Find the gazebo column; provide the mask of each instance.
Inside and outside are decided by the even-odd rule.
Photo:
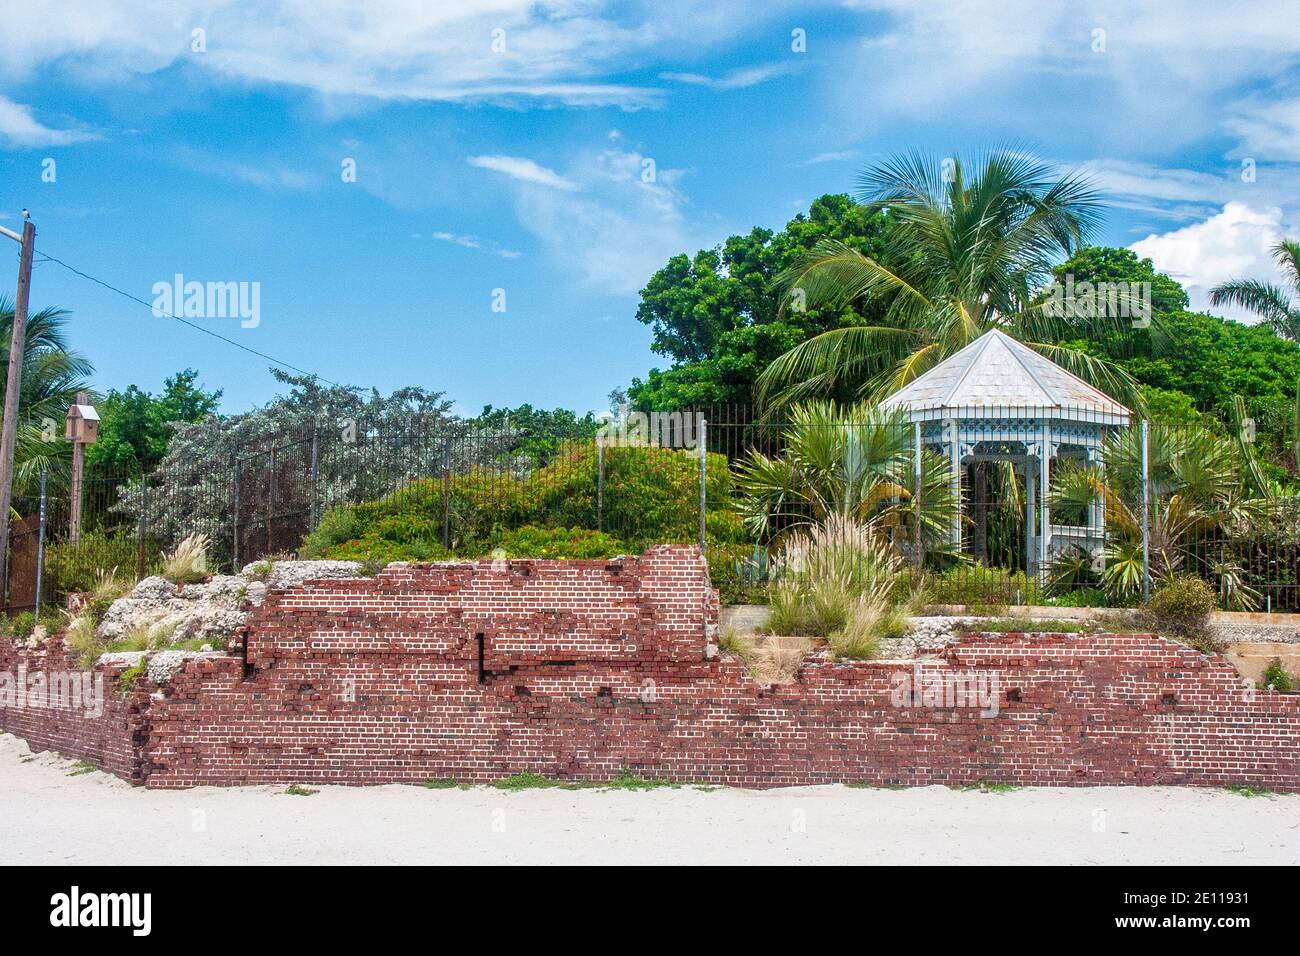
[[[1036,481],[1037,477],[1034,466],[1035,462],[1032,457],[1027,457],[1025,464],[1026,503],[1025,526],[1025,558],[1027,575],[1035,574],[1037,569],[1036,514]]]
[[[1050,460],[1052,456],[1051,425],[1045,421],[1041,426],[1041,435],[1039,465],[1039,502],[1040,514],[1039,559],[1038,575],[1040,583],[1045,583],[1048,563],[1051,533],[1049,500],[1049,478]]]
[[[1090,539],[1096,543],[1097,549],[1095,553],[1098,557],[1095,568],[1099,572],[1104,570],[1105,518],[1105,503],[1103,498],[1099,495],[1094,498],[1089,510],[1088,522]],[[1090,447],[1087,452],[1089,466],[1104,467],[1101,447]]]
[[[945,442],[945,449],[949,456],[951,475],[950,480],[955,507],[954,520],[949,532],[949,542],[959,551],[961,544],[961,531],[962,509],[960,466],[960,451],[961,445],[957,424],[951,420],[944,420],[943,425],[943,434]]]

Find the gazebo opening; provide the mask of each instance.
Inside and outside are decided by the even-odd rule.
[[[990,331],[883,401],[881,407],[905,409],[924,449],[940,452],[950,463],[955,496],[961,505],[949,535],[952,545],[982,564],[1024,571],[1043,580],[1051,558],[1075,545],[1092,555],[1099,571],[1104,559],[1105,509],[1098,499],[1084,513],[1052,515],[1048,494],[1053,475],[1069,464],[1102,466],[1101,452],[1110,431],[1130,425],[1131,412],[1124,406],[1004,332]]]

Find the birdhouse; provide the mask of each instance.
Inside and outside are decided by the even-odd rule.
[[[99,421],[99,416],[95,408],[85,402],[87,396],[83,393],[78,393],[77,403],[70,405],[66,418],[66,439],[77,444],[94,444],[97,440],[97,432]]]

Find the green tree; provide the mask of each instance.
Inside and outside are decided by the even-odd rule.
[[[668,370],[651,369],[645,380],[634,379],[628,391],[628,401],[641,410],[669,410],[729,402],[750,402],[755,379],[771,361],[809,337],[833,328],[862,324],[879,310],[852,304],[782,314],[773,280],[821,241],[831,238],[866,255],[879,255],[889,225],[884,215],[870,212],[844,195],[826,195],[814,201],[807,215],[800,213],[778,232],[762,228],[728,238],[720,247],[675,256],[649,280],[642,292],[636,318],[653,329],[652,349],[674,361]]]
[[[526,456],[534,465],[544,465],[554,458],[566,441],[585,441],[595,438],[599,425],[593,413],[589,412],[580,417],[575,412],[560,408],[552,410],[535,409],[528,403],[514,408],[495,408],[488,404],[476,418],[468,420],[467,424],[485,432],[505,434],[509,440],[506,451]]]
[[[1085,311],[1066,301],[1056,310],[1043,292],[1058,261],[1079,246],[1100,218],[1098,195],[1084,178],[1058,174],[1051,166],[1010,150],[994,150],[969,171],[964,161],[902,154],[866,170],[860,180],[862,201],[870,212],[885,212],[893,223],[881,255],[868,255],[833,239],[822,239],[810,254],[780,276],[784,315],[797,310],[803,302],[833,308],[861,301],[884,303],[883,321],[824,331],[777,358],[758,378],[759,400],[780,403],[850,387],[865,397],[878,397],[900,388],[991,329],[999,328],[1121,400],[1137,403],[1136,382],[1114,363],[1058,342],[1070,334],[1119,325],[1121,317],[1106,310]]]
[[[68,346],[65,327],[69,313],[62,309],[47,308],[28,316],[19,404],[14,478],[16,495],[33,494],[41,470],[47,470],[55,486],[66,483],[70,470],[71,446],[64,439],[64,418],[78,391],[90,391],[88,379],[93,370],[92,362]],[[7,368],[13,327],[13,304],[8,300],[0,297],[0,368]],[[0,377],[0,400],[7,401],[6,382]]]
[[[1300,305],[1290,299],[1290,292],[1300,293],[1300,241],[1282,239],[1271,248],[1271,252],[1289,287],[1289,291],[1275,284],[1251,279],[1233,279],[1212,289],[1210,299],[1213,305],[1235,305],[1243,307],[1260,316],[1277,334],[1293,341],[1300,341]]]
[[[222,394],[221,390],[207,391],[197,384],[198,371],[186,369],[166,379],[161,394],[154,395],[133,385],[122,391],[111,389],[96,405],[101,418],[98,442],[87,449],[87,461],[91,463],[152,471],[167,453],[168,445],[178,423],[194,423],[215,412]]]

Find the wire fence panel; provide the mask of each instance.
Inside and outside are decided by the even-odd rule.
[[[346,557],[376,562],[486,556],[605,557],[663,543],[703,543],[715,578],[733,593],[759,595],[787,541],[834,514],[868,526],[901,557],[928,601],[959,604],[1136,604],[1148,581],[1186,573],[1210,582],[1225,607],[1300,612],[1300,501],[1257,486],[1245,464],[1252,449],[1232,437],[1156,424],[1145,429],[1108,409],[1018,406],[876,408],[810,405],[774,415],[735,405],[676,412],[626,413],[599,426],[544,433],[413,416],[375,421],[327,421],[251,444],[219,462],[170,460],[145,476],[127,467],[86,466],[80,528],[74,528],[67,486],[49,488],[42,521],[38,495],[16,496],[7,592],[10,611],[35,607],[37,580],[47,603],[91,588],[102,573],[143,575],[158,570],[163,553],[191,534],[207,536],[210,569],[225,572],[273,556]]]

